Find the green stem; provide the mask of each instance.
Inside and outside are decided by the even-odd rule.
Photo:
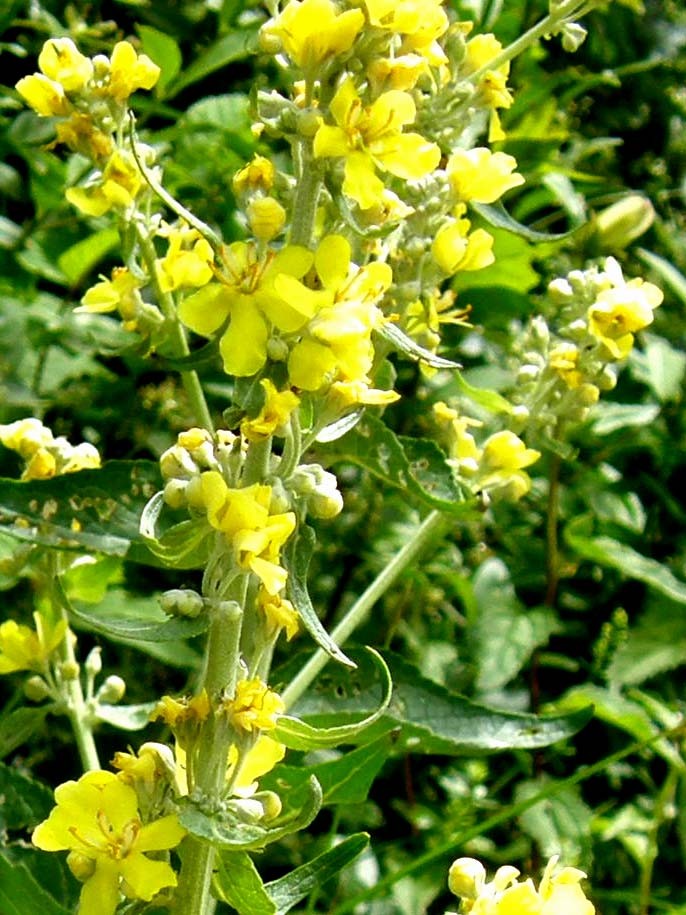
[[[654,810],[652,827],[648,835],[648,844],[641,868],[639,896],[639,915],[649,915],[651,900],[651,890],[654,866],[659,852],[659,833],[661,828],[668,816],[667,811],[673,807],[677,787],[679,779],[679,774],[675,767],[671,767],[664,784],[657,797]]]
[[[406,568],[411,565],[430,544],[435,543],[441,537],[450,522],[443,513],[436,510],[431,512],[418,528],[410,539],[363,593],[332,632],[331,637],[338,645],[342,645],[352,633],[367,617],[372,607],[392,585]],[[299,699],[331,658],[323,649],[318,649],[282,693],[282,698],[287,708],[291,706]]]
[[[549,474],[549,487],[546,520],[546,585],[545,604],[553,608],[556,601],[559,576],[558,531],[559,501],[561,458],[558,454],[553,454],[550,461]]]
[[[237,680],[242,613],[241,608],[236,601],[223,601],[213,608],[207,642],[203,686],[207,691],[214,710],[217,697],[222,694],[234,695]],[[211,844],[195,836],[189,836],[184,842],[182,855],[183,863],[174,900],[174,911],[180,915],[210,915],[216,905],[210,892],[216,850]],[[228,753],[233,737],[224,716],[211,713],[201,730],[196,751],[194,789],[210,807],[218,805],[225,788]]]
[[[151,282],[155,290],[157,300],[164,317],[169,321],[171,328],[170,344],[173,356],[178,358],[189,355],[190,351],[184,329],[178,318],[175,304],[171,293],[161,290],[157,279],[156,262],[157,254],[151,239],[142,225],[136,223],[136,230],[144,262]],[[213,433],[214,426],[199,378],[195,370],[181,371],[181,379],[196,419],[202,427]]]
[[[587,767],[580,768],[574,775],[560,782],[556,781],[551,782],[534,795],[510,806],[485,820],[479,820],[475,825],[431,850],[415,858],[408,864],[378,881],[373,887],[347,900],[332,911],[329,915],[342,915],[353,910],[370,899],[378,897],[401,879],[426,869],[436,861],[449,856],[464,848],[466,843],[478,837],[482,837],[499,825],[520,816],[525,812],[563,789],[577,784],[609,768],[626,757],[640,752],[655,742],[671,735],[661,732],[646,740],[634,742],[627,747]],[[683,731],[683,727],[677,730]]]
[[[294,245],[301,245],[309,248],[312,242],[318,201],[322,183],[322,172],[320,163],[313,157],[313,147],[311,138],[300,138],[299,143],[299,174],[295,197],[292,208],[292,218],[290,236],[290,243]]]
[[[91,725],[91,712],[85,699],[79,675],[79,666],[76,658],[71,630],[69,628],[68,603],[60,582],[57,557],[51,553],[48,564],[48,583],[53,611],[59,619],[68,625],[58,650],[61,657],[62,669],[70,672],[68,677],[61,677],[56,681],[63,696],[74,735],[81,763],[84,771],[97,770],[101,768]]]
[[[541,38],[555,33],[561,25],[575,16],[582,16],[596,5],[594,0],[568,0],[559,5],[555,12],[551,13],[509,45],[484,65],[468,77],[469,82],[475,84],[490,71],[496,70],[504,64],[512,60]]]

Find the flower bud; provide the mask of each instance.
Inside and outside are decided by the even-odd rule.
[[[180,509],[186,505],[186,490],[189,484],[185,481],[176,479],[172,479],[165,484],[164,491],[164,500],[167,505],[174,509]]]
[[[85,664],[85,669],[88,676],[95,677],[102,671],[102,651],[100,647],[96,646],[91,650],[86,659]]]
[[[113,704],[117,703],[124,697],[126,690],[126,685],[124,680],[118,675],[109,675],[106,679],[98,691],[97,696],[97,700],[104,703]]]
[[[197,617],[202,611],[204,607],[204,601],[200,594],[193,590],[189,589],[172,589],[163,593],[159,599],[160,605],[163,611],[169,615],[179,616],[193,618]]]
[[[569,22],[564,24],[561,30],[562,40],[562,45],[564,50],[569,53],[574,53],[581,47],[587,36],[587,31],[581,24],[574,22]]]
[[[459,897],[469,899],[476,899],[480,894],[485,883],[486,873],[484,866],[475,858],[463,857],[454,861],[449,870],[448,884],[451,892]]]
[[[94,858],[88,857],[76,851],[71,851],[67,857],[66,862],[69,869],[76,879],[81,882],[85,882],[91,878],[95,872],[96,862]]]
[[[60,665],[59,669],[61,676],[64,681],[73,681],[79,678],[80,666],[76,661],[65,661]]]
[[[286,220],[286,213],[282,205],[270,197],[259,197],[253,199],[247,206],[246,213],[251,231],[258,240],[268,242],[277,236],[283,228]]]
[[[22,687],[25,695],[30,701],[37,702],[43,701],[51,695],[50,689],[44,679],[38,675],[34,675],[27,679]]]
[[[655,211],[649,199],[639,194],[633,194],[623,198],[597,214],[595,223],[600,243],[603,249],[614,250],[624,248],[647,231],[653,223],[655,216]]]

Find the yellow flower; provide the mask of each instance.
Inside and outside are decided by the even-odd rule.
[[[65,92],[78,92],[82,90],[93,76],[93,64],[91,60],[80,53],[72,40],[68,38],[59,38],[46,41],[40,53],[38,60],[39,68],[48,78],[61,85]]]
[[[400,52],[410,52],[415,51],[427,60],[432,66],[439,66],[447,63],[447,56],[436,40],[447,31],[449,23],[448,18],[442,6],[442,0],[376,0],[365,0],[365,5],[372,25],[403,35],[403,41]]]
[[[81,299],[82,304],[73,310],[77,313],[108,313],[116,310],[125,321],[134,321],[143,303],[138,290],[142,284],[126,267],[117,267],[112,270],[111,281],[104,278],[88,290]]]
[[[244,194],[249,191],[255,191],[260,190],[266,192],[270,190],[274,182],[275,170],[274,166],[270,160],[260,155],[256,154],[250,162],[235,174],[232,183],[233,189],[236,194]]]
[[[63,437],[54,438],[51,431],[38,420],[32,417],[6,425],[0,425],[0,442],[20,454],[27,463],[21,479],[25,480],[50,478],[56,474],[69,473],[84,469],[100,467],[100,457],[95,447],[86,442],[74,447]]]
[[[212,277],[212,264],[215,256],[212,247],[200,234],[197,230],[184,225],[178,228],[168,230],[168,247],[167,254],[156,262],[157,272],[160,288],[164,293],[183,287],[190,286],[201,287],[208,283]]]
[[[470,426],[478,426],[479,422],[468,417],[461,417],[455,409],[451,408],[443,402],[436,402],[433,407],[434,420],[447,432],[448,451],[451,459],[462,473],[468,476],[474,475],[478,470],[481,453],[473,436],[467,431]]]
[[[481,203],[492,203],[508,190],[524,183],[524,179],[520,173],[513,172],[517,165],[515,158],[502,152],[492,153],[488,148],[480,147],[469,150],[456,150],[449,158],[446,167],[446,172],[452,188],[461,201],[473,201]]]
[[[248,441],[258,441],[263,440],[274,434],[282,434],[292,412],[298,407],[300,400],[291,390],[279,391],[269,379],[262,379],[260,383],[265,393],[265,402],[257,417],[244,419],[241,424],[241,432]]]
[[[329,0],[291,0],[280,15],[264,28],[265,35],[278,35],[286,52],[293,62],[307,73],[312,73],[329,58],[349,51],[364,23],[364,15],[360,10],[354,9],[339,13],[335,4]]]
[[[554,347],[550,352],[548,357],[549,365],[560,377],[570,389],[576,389],[584,382],[584,375],[578,370],[579,352],[578,348],[574,344],[563,342]]]
[[[64,143],[73,151],[77,152],[99,164],[107,162],[112,155],[114,148],[112,136],[95,126],[91,115],[74,112],[68,119],[58,122],[56,126],[56,139],[55,144]]]
[[[509,75],[510,65],[509,61],[502,64],[495,69],[488,69],[481,78],[478,87],[485,104],[492,109],[488,141],[493,142],[506,138],[497,114],[497,108],[509,108],[513,102],[513,98],[507,86],[507,80]],[[475,36],[467,43],[464,63],[466,76],[487,66],[502,50],[502,46],[495,36],[489,33]]]
[[[83,188],[73,187],[66,190],[65,195],[68,201],[85,214],[91,216],[100,216],[112,209],[127,209],[132,206],[144,183],[133,156],[125,150],[115,150],[107,162],[100,179],[96,184]]]
[[[199,724],[207,719],[211,710],[209,698],[205,689],[199,695],[191,697],[184,697],[174,698],[170,696],[165,696],[160,699],[151,715],[151,720],[161,719],[173,729],[188,724]]]
[[[269,634],[274,635],[284,629],[287,641],[291,640],[297,633],[299,629],[299,616],[292,603],[279,595],[272,596],[263,587],[258,594],[258,606],[265,617]]]
[[[71,105],[66,97],[63,87],[58,83],[41,74],[32,74],[19,80],[16,85],[16,90],[33,110],[41,117],[67,116],[71,110]]]
[[[28,417],[9,424],[0,424],[0,442],[6,447],[20,454],[24,459],[28,459],[40,449],[52,444],[54,440],[52,432],[39,419],[32,417]]]
[[[322,124],[314,137],[314,156],[319,157],[340,157],[345,159],[343,191],[365,209],[378,204],[382,198],[384,184],[376,174],[377,167],[407,181],[424,177],[437,167],[441,155],[438,146],[425,140],[420,134],[401,132],[405,126],[414,122],[416,114],[415,102],[408,93],[394,90],[381,94],[368,109],[363,106],[352,79],[348,77],[342,83],[331,102],[330,110],[337,126]]]
[[[210,525],[224,534],[233,548],[236,562],[239,567],[251,570],[260,580],[267,591],[274,596],[282,590],[287,580],[287,572],[279,564],[280,550],[295,528],[295,515],[291,512],[270,515],[271,487],[259,483],[239,489],[230,489],[218,471],[208,471],[201,474],[197,493],[194,497],[197,507],[205,507]]]
[[[428,66],[426,59],[420,55],[411,53],[392,58],[383,58],[375,59],[369,64],[368,72],[374,95],[378,95],[384,89],[389,89],[405,91],[413,89],[420,77],[427,72]]]
[[[256,781],[263,775],[271,771],[285,756],[285,746],[267,735],[261,734],[256,742],[244,756],[239,772],[233,784],[234,789],[238,794],[253,791],[257,788]],[[234,744],[229,751],[227,775],[227,779],[231,779],[239,754]]]
[[[116,44],[110,57],[109,79],[107,86],[107,94],[119,102],[124,102],[136,89],[144,89],[148,90],[154,87],[160,76],[160,68],[145,54],[139,55],[131,44],[125,40]]]
[[[260,731],[272,730],[276,727],[278,718],[285,710],[285,706],[279,695],[273,691],[259,678],[239,680],[234,698],[225,700],[223,704],[223,710],[237,730],[250,734],[256,733]]]
[[[6,674],[24,670],[43,672],[51,655],[62,641],[67,630],[66,622],[60,621],[53,625],[46,620],[39,612],[34,613],[35,629],[17,623],[13,620],[7,620],[0,624],[0,674]]]
[[[442,271],[450,276],[460,271],[471,271],[481,269],[493,263],[495,259],[492,251],[493,237],[483,229],[477,229],[470,234],[471,223],[465,219],[457,219],[444,224],[437,233],[433,241],[431,251],[436,262]]]
[[[323,239],[315,254],[315,266],[322,290],[314,305],[316,310],[304,331],[302,339],[293,346],[288,361],[289,381],[296,387],[304,390],[315,391],[335,381],[360,383],[367,387],[374,354],[371,336],[373,330],[381,325],[383,318],[375,303],[382,297],[392,281],[392,270],[386,263],[373,262],[361,268],[351,263],[351,246],[342,236],[332,235]],[[280,286],[287,295],[289,285],[282,279]]]
[[[259,256],[255,245],[239,241],[222,248],[220,282],[212,283],[182,301],[179,311],[180,320],[190,329],[204,336],[210,336],[231,319],[220,340],[220,349],[226,373],[242,377],[253,375],[263,367],[267,359],[267,343],[274,328],[283,333],[291,333],[300,329],[314,313],[317,295],[298,283],[297,294],[284,296],[277,287],[277,281],[283,276],[300,280],[307,272],[313,263],[313,254],[304,247],[288,245],[275,254],[272,250]]]
[[[523,469],[538,460],[540,452],[534,449],[529,449],[519,437],[509,430],[504,430],[490,436],[484,444],[479,463],[478,485],[480,489],[512,499],[517,500],[527,493],[532,485],[530,479]]]
[[[624,359],[632,349],[635,332],[644,328],[652,322],[654,309],[660,305],[663,299],[663,292],[656,286],[637,277],[627,282],[623,278],[620,266],[614,258],[607,258],[605,276],[609,287],[601,290],[588,310],[589,332],[602,344],[614,359]]]
[[[75,870],[86,877],[80,896],[79,915],[114,915],[122,891],[127,897],[149,901],[163,888],[177,885],[177,878],[171,866],[164,861],[151,859],[144,853],[168,850],[177,846],[186,833],[175,815],[170,815],[146,824],[141,823],[135,790],[121,781],[114,773],[98,770],[86,773],[78,782],[70,781],[59,786],[55,792],[56,805],[47,819],[35,828],[32,838],[34,845],[45,851],[70,850],[74,858]]]

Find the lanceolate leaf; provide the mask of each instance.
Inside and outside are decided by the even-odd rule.
[[[453,361],[443,358],[419,345],[396,325],[391,323],[385,323],[378,331],[379,335],[392,345],[394,349],[398,350],[414,361],[420,361],[435,368],[450,369],[460,369],[461,365]]]
[[[355,666],[331,638],[319,619],[312,604],[307,587],[307,574],[315,543],[315,532],[307,525],[301,525],[297,534],[290,538],[283,555],[289,573],[287,583],[287,595],[296,608],[305,627],[315,642],[335,660],[350,668]]]
[[[367,651],[383,675],[384,693],[378,708],[371,714],[358,721],[331,727],[318,728],[290,716],[280,716],[274,735],[278,740],[291,749],[305,750],[336,746],[348,742],[380,719],[388,708],[392,697],[393,686],[388,668],[382,657],[373,649],[367,647]]]
[[[566,232],[560,233],[547,233],[534,230],[518,222],[507,212],[502,204],[484,204],[472,202],[470,206],[491,226],[509,231],[520,237],[532,242],[548,242],[561,240],[569,237],[581,227],[577,226]]]
[[[518,748],[529,749],[546,746],[570,737],[584,726],[593,714],[590,707],[575,710],[568,714],[545,716],[513,713],[478,704],[423,677],[415,667],[396,654],[383,653],[392,677],[394,688],[392,700],[382,719],[363,734],[370,740],[378,736],[377,729],[397,728],[394,746],[400,752],[458,755]],[[320,678],[319,688],[312,691],[294,706],[293,713],[320,727],[330,727],[346,723],[375,708],[378,702],[379,690],[378,676],[370,659],[359,650],[351,653],[359,668],[351,674],[330,666]]]
[[[363,417],[356,427],[325,450],[330,462],[345,460],[359,465],[389,485],[408,493],[425,504],[452,513],[464,513],[468,506],[464,501],[462,493],[444,453],[433,441],[396,436],[380,419],[368,414]]]
[[[266,884],[265,888],[276,907],[276,915],[284,915],[314,890],[319,888],[328,880],[338,875],[342,869],[361,854],[369,843],[369,836],[363,832],[350,836],[339,844],[281,878]]]
[[[90,550],[124,557],[134,542],[140,544],[139,520],[146,503],[162,485],[157,463],[149,461],[110,461],[100,469],[67,474],[47,480],[20,481],[0,478],[0,528],[15,538],[67,550]]]
[[[78,610],[72,607],[69,614],[85,628],[122,641],[149,641],[153,642],[168,641],[192,637],[200,634],[206,630],[209,624],[207,617],[203,615],[194,619],[168,618],[161,609],[146,608],[139,617],[104,615]]]
[[[241,915],[276,915],[277,909],[275,902],[271,899],[251,858],[246,852],[222,850],[218,856],[213,888],[218,899],[230,905]]]

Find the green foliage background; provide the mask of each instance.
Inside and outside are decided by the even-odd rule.
[[[444,540],[380,602],[355,641],[380,647],[395,674],[395,705],[363,750],[296,752],[275,778],[296,788],[304,766],[320,775],[327,807],[307,833],[291,837],[261,856],[260,870],[271,880],[329,848],[333,838],[364,829],[373,833],[373,844],[340,878],[314,891],[303,911],[414,915],[440,912],[451,903],[445,887],[447,865],[460,853],[535,870],[554,852],[589,871],[597,908],[606,914],[686,911],[683,864],[686,847],[683,669],[686,659],[685,421],[683,408],[686,287],[686,15],[678,3],[649,1],[644,15],[617,4],[588,16],[589,41],[572,57],[554,41],[530,52],[512,68],[516,102],[507,117],[508,143],[528,184],[512,197],[512,216],[533,228],[554,232],[586,224],[567,240],[541,245],[499,230],[494,266],[459,280],[460,302],[472,304],[473,330],[454,329],[448,354],[465,364],[464,379],[481,388],[506,389],[511,380],[509,355],[550,278],[605,253],[593,228],[593,214],[632,189],[650,196],[658,214],[652,230],[621,256],[626,275],[647,275],[664,289],[666,299],[611,396],[574,428],[561,471],[561,579],[554,607],[546,598],[545,549],[546,466],[537,471],[532,495],[522,503],[455,518]],[[29,71],[45,37],[71,34],[86,55],[109,49],[121,37],[134,36],[163,70],[159,87],[138,105],[141,134],[167,150],[165,173],[170,192],[229,239],[240,236],[230,177],[263,144],[251,134],[250,93],[279,77],[255,48],[262,7],[239,0],[59,3],[6,0],[0,11],[1,78],[0,113],[0,421],[38,415],[58,433],[94,442],[108,458],[153,461],[192,420],[172,365],[144,359],[109,317],[72,315],[84,290],[116,261],[117,232],[77,217],[63,198],[64,186],[81,172],[84,163],[47,152],[47,126],[23,108],[12,86]],[[102,642],[107,668],[124,676],[133,706],[183,688],[201,660],[194,630],[162,642],[150,634],[163,618],[154,597],[160,589],[195,583],[195,573],[156,568],[143,553],[124,555],[137,524],[135,497],[129,516],[102,525],[102,538],[122,536],[123,549],[91,542],[108,555],[74,573],[69,584],[81,625],[82,650]],[[64,913],[76,890],[59,861],[25,847],[26,830],[50,809],[49,786],[77,775],[78,765],[65,726],[37,710],[27,713],[10,677],[2,682],[0,795],[16,797],[0,815],[0,912],[27,912],[9,901],[30,891],[44,913]],[[351,461],[351,438],[322,447],[320,461],[337,467],[347,510],[321,532],[310,570],[310,595],[329,628],[405,542],[424,505],[374,476],[373,458]],[[363,663],[356,675],[330,665],[300,709],[314,720],[371,712],[379,696]],[[542,1],[452,0],[456,12],[506,41],[546,12]],[[543,749],[527,737],[528,718],[516,729],[507,713],[562,714],[592,704],[596,711],[578,735]],[[0,529],[0,583],[8,616],[25,619],[31,610],[31,587],[16,561],[16,539]],[[417,410],[428,384],[414,363],[399,361],[397,389],[410,396],[393,411],[396,433],[421,436],[429,420]],[[494,721],[470,717],[453,693],[503,711],[506,736],[489,733]],[[231,396],[225,376],[204,368],[211,405],[219,412]],[[299,667],[310,648],[306,636],[282,654],[282,677]],[[19,464],[3,450],[0,475],[17,478]],[[122,735],[103,722],[104,745],[121,749]],[[110,723],[138,728],[146,715],[123,721],[113,709]],[[433,398],[451,396],[450,378],[433,386]],[[542,790],[546,799],[526,809],[526,800]],[[635,740],[647,746],[622,756]]]

